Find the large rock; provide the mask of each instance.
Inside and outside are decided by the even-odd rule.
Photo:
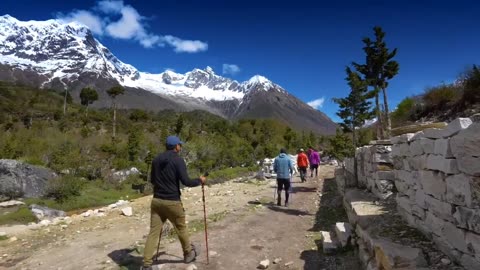
[[[426,168],[432,170],[436,170],[441,171],[447,174],[454,174],[458,173],[457,160],[455,159],[447,159],[442,156],[438,155],[428,155],[426,163]],[[480,169],[480,164],[479,167]]]
[[[44,195],[45,188],[49,179],[57,177],[57,175],[52,171],[46,168],[35,166],[14,160],[4,159],[0,159],[0,197],[5,197],[9,198],[14,197],[31,197],[35,198]]]
[[[112,179],[116,181],[121,182],[125,181],[129,176],[134,175],[139,175],[140,173],[140,172],[137,168],[133,167],[132,168],[118,171],[113,172],[111,176]]]
[[[480,234],[480,209],[472,209],[464,207],[459,206],[455,208],[455,212],[453,215],[455,219],[457,226],[468,229],[469,230],[477,233]]]
[[[420,181],[422,185],[423,189],[425,193],[431,195],[436,198],[440,200],[441,200],[445,197],[446,189],[446,185],[444,181],[444,174],[440,172],[430,171],[421,171],[420,174]]]
[[[480,176],[480,159],[479,155],[480,151],[480,123],[474,123],[466,129],[461,131],[455,136],[450,139],[450,144],[452,153],[455,157],[457,159],[457,163],[459,170],[465,173],[476,176]]]
[[[341,222],[337,222],[335,226],[335,231],[336,235],[342,246],[343,247],[345,247],[349,245],[352,238],[353,229],[351,225],[349,223]]]
[[[446,186],[447,190],[446,195],[446,200],[451,203],[462,206],[466,206],[471,207],[472,205],[472,196],[471,183],[473,183],[473,177],[468,176],[464,174],[456,174],[458,175],[453,175],[446,178]]]
[[[34,215],[40,220],[49,219],[53,219],[59,217],[64,217],[67,215],[64,211],[52,209],[47,207],[34,204],[33,204],[29,206],[29,208]]]
[[[427,267],[427,262],[423,254],[422,250],[418,248],[414,248],[407,246],[400,245],[392,242],[381,240],[380,239],[374,241],[375,256],[379,269],[418,269],[421,267]]]
[[[323,253],[326,254],[330,254],[334,253],[337,249],[337,244],[334,240],[330,232],[326,231],[320,231],[322,238],[321,240],[322,242]]]
[[[429,211],[431,211],[437,216],[442,219],[453,222],[454,220],[453,216],[452,215],[453,208],[451,204],[441,201],[431,196],[427,195],[426,197],[425,195],[425,202],[427,207]]]

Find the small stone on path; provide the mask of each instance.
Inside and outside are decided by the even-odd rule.
[[[282,258],[276,258],[273,260],[273,264],[279,264],[282,260]]]
[[[446,258],[442,258],[441,260],[442,264],[446,265],[450,265],[451,263],[451,261],[450,260]]]
[[[199,269],[195,266],[197,265],[192,264],[188,266],[184,269],[187,270],[194,270]]]
[[[292,261],[290,261],[286,263],[285,262],[284,266],[288,266],[287,267],[294,264],[294,262]]]
[[[261,261],[258,266],[257,268],[260,269],[267,269],[269,266],[270,262],[267,258],[266,260]]]
[[[210,257],[214,257],[218,255],[219,254],[215,251],[209,251],[209,255]]]
[[[121,210],[123,215],[128,216],[132,216],[133,214],[133,212],[132,207],[127,207],[125,208],[124,208]]]

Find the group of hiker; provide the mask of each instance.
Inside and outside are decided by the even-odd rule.
[[[275,158],[273,166],[274,171],[277,175],[277,205],[281,207],[281,196],[282,190],[285,190],[285,200],[284,204],[288,208],[289,194],[291,183],[291,177],[293,173],[293,166],[292,162],[290,158],[287,154],[285,149],[281,148],[279,156]],[[297,165],[300,175],[301,182],[307,182],[307,169],[310,165],[310,177],[313,177],[313,173],[315,170],[315,177],[319,176],[318,175],[318,167],[320,163],[320,156],[317,150],[310,147],[305,154],[304,148],[299,149],[299,152],[297,156]]]
[[[151,204],[150,231],[147,238],[145,246],[142,270],[151,270],[155,251],[155,245],[157,245],[157,254],[160,241],[163,224],[168,220],[173,224],[181,244],[185,263],[189,263],[195,260],[199,252],[190,241],[186,223],[186,217],[181,198],[180,183],[186,186],[191,187],[202,185],[202,193],[203,191],[203,186],[207,181],[206,177],[207,173],[194,179],[189,178],[185,161],[179,156],[183,143],[177,136],[168,136],[166,139],[166,151],[153,158],[150,177],[154,192]],[[281,148],[279,156],[275,157],[274,166],[274,170],[277,174],[277,190],[278,196],[277,205],[281,206],[281,191],[285,189],[285,206],[288,206],[289,192],[291,184],[291,177],[293,173],[293,165],[291,160],[287,154],[285,149]],[[300,171],[302,182],[306,182],[306,175],[309,164],[312,178],[314,170],[316,177],[320,158],[318,152],[312,148],[309,148],[306,155],[304,150],[300,149],[297,159],[297,165]]]

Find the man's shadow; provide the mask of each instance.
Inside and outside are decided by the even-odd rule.
[[[108,254],[108,255],[112,260],[114,262],[120,267],[125,268],[129,270],[138,270],[143,264],[143,252],[136,248],[127,248],[125,249],[115,250]],[[171,254],[167,254],[165,251],[161,251],[156,255],[154,256],[154,260],[153,265],[172,263],[184,263],[184,259]],[[160,257],[165,255],[168,255],[168,257],[175,257],[179,259],[163,259]],[[157,257],[158,256],[158,260],[155,260]]]

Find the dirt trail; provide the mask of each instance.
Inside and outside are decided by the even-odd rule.
[[[210,257],[210,264],[206,264],[203,228],[201,227],[203,215],[201,197],[201,188],[197,187],[184,192],[183,200],[190,229],[196,231],[191,234],[191,240],[200,247],[202,253],[194,264],[200,269],[256,269],[260,260],[270,259],[270,269],[361,269],[351,255],[341,259],[325,256],[318,252],[318,231],[316,219],[319,215],[319,198],[317,190],[323,188],[323,179],[333,177],[333,166],[321,166],[318,179],[309,178],[306,183],[301,183],[296,176],[293,182],[293,192],[289,208],[279,207],[273,204],[273,191],[274,181],[230,183],[215,185],[206,190],[207,210],[209,218],[209,249],[217,254]],[[138,269],[141,264],[142,245],[149,230],[149,204],[151,197],[143,197],[129,204],[133,207],[134,215],[130,217],[120,216],[119,210],[110,212],[106,217],[77,218],[75,222],[62,229],[60,225],[46,227],[37,231],[31,231],[19,236],[17,241],[10,243],[0,243],[0,269]],[[163,239],[157,269],[185,269],[188,265],[183,263],[180,245],[176,237]],[[282,258],[281,264],[272,264],[274,258]],[[293,262],[288,266],[284,265],[289,262]]]

